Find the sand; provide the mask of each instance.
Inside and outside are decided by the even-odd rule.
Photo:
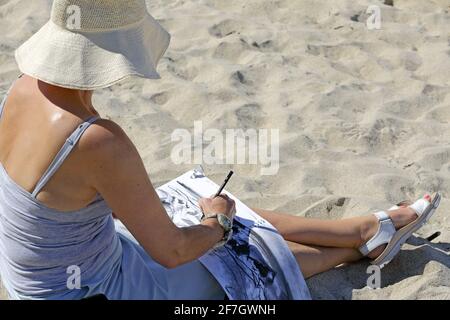
[[[172,45],[158,67],[163,79],[156,81],[133,79],[97,93],[94,99],[102,115],[122,125],[139,149],[154,184],[159,185],[192,168],[194,164],[173,165],[170,156],[172,148],[171,133],[178,128],[193,130],[195,120],[202,120],[205,129],[254,128],[278,129],[280,137],[280,168],[276,175],[260,175],[261,165],[206,165],[206,172],[219,183],[231,167],[237,172],[227,189],[250,205],[279,210],[303,216],[336,219],[356,216],[386,208],[403,199],[415,199],[427,192],[441,191],[443,198],[441,207],[426,226],[410,239],[396,259],[381,272],[381,288],[376,290],[366,287],[368,261],[341,267],[309,279],[308,284],[315,299],[450,299],[450,219],[448,212],[450,201],[450,0],[394,0],[394,6],[384,5],[384,1],[346,0],[335,1],[313,0],[155,0],[148,3],[151,11],[172,34]],[[12,52],[48,19],[50,1],[0,0],[0,89],[3,93],[18,73]],[[366,9],[371,3],[381,7],[381,30],[368,30]],[[439,237],[430,242],[423,238],[440,231]]]

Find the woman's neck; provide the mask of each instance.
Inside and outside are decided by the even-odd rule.
[[[57,105],[72,113],[79,115],[81,117],[87,113],[93,115],[98,115],[98,113],[95,109],[92,102],[93,91],[89,90],[84,90],[70,89],[57,86],[46,83],[40,80],[37,80],[38,87],[41,92],[48,100]]]

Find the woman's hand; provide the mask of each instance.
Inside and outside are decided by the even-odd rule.
[[[235,201],[230,198],[225,194],[222,194],[217,197],[213,198],[202,198],[199,200],[199,204],[202,211],[205,215],[209,214],[218,213],[224,214],[233,221],[236,212],[235,205]]]

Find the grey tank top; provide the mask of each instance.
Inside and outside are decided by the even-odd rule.
[[[90,291],[96,293],[98,285],[103,285],[120,267],[122,251],[121,244],[116,233],[111,211],[100,195],[88,206],[80,210],[68,212],[60,212],[50,208],[35,198],[64,162],[83,134],[99,117],[91,117],[78,126],[66,141],[31,193],[26,190],[12,180],[0,162],[0,276],[11,298],[23,299],[32,298],[78,298],[89,296]],[[83,280],[83,290],[69,290],[70,285],[76,286],[78,280],[69,277],[79,275]],[[0,122],[8,94],[9,90],[0,106]]]
[[[197,259],[174,269],[166,269],[152,259],[121,222],[112,218],[111,210],[101,196],[85,208],[70,212],[62,212],[49,208],[35,198],[72,151],[82,135],[97,118],[93,117],[80,124],[66,141],[42,177],[34,190],[30,193],[12,180],[0,162],[0,276],[11,299],[78,299],[103,293],[109,299],[182,299],[223,299],[224,293],[217,281]],[[6,96],[0,107],[0,121],[6,100]]]

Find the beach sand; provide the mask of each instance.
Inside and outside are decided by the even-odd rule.
[[[381,271],[381,289],[374,290],[367,287],[367,261],[340,267],[307,280],[314,299],[450,299],[450,141],[450,0],[394,0],[394,6],[384,5],[384,1],[346,0],[333,1],[317,0],[149,0],[149,10],[172,33],[172,43],[159,67],[162,79],[157,81],[133,79],[96,93],[95,102],[102,115],[119,123],[138,147],[153,183],[157,186],[192,168],[194,164],[173,165],[170,155],[175,143],[171,141],[171,133],[180,127],[193,131],[194,121],[201,120],[205,129],[255,128],[280,129],[280,168],[276,175],[260,175],[261,165],[205,165],[206,173],[219,184],[231,167],[237,172],[226,188],[249,205],[310,217],[335,219],[357,216],[384,209],[401,200],[418,198],[427,192],[441,191],[443,198],[440,208],[426,226],[410,239],[396,259]],[[3,94],[19,72],[12,52],[48,19],[50,1],[0,0],[0,90]],[[381,8],[381,30],[368,30],[366,8],[375,3]],[[440,236],[430,242],[423,239],[439,230]]]

